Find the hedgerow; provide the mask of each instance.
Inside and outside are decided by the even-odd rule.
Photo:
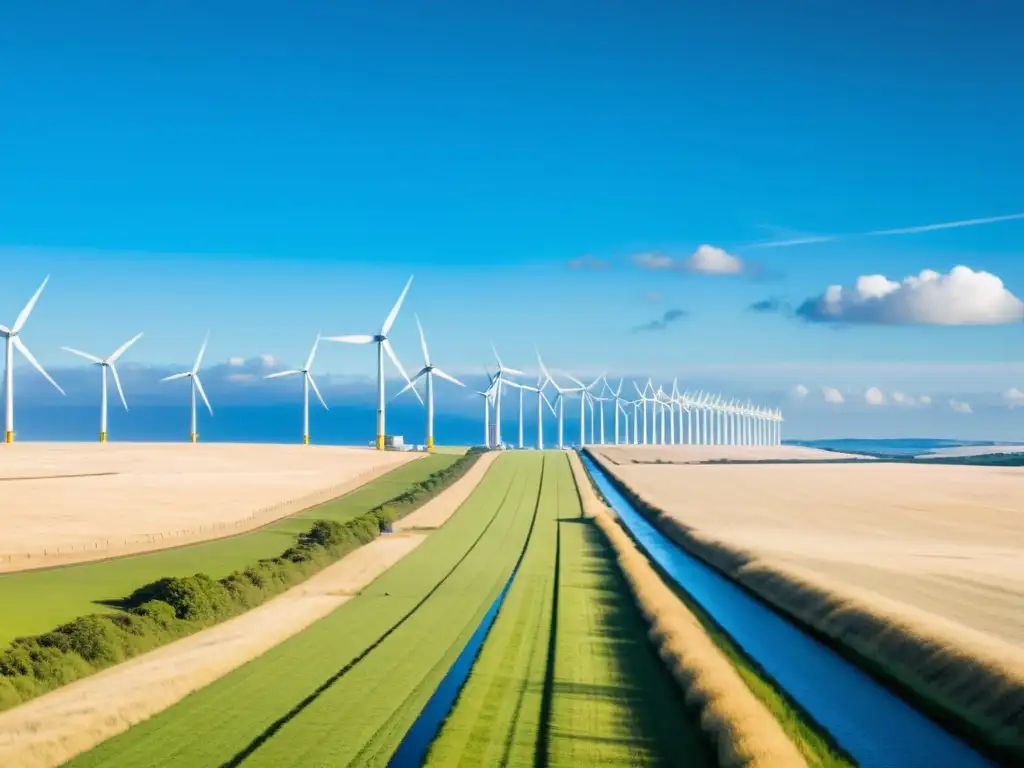
[[[353,550],[377,538],[386,527],[420,507],[464,474],[480,455],[472,451],[451,464],[435,472],[384,504],[345,522],[318,520],[278,557],[262,560],[218,580],[202,573],[186,577],[163,578],[141,587],[120,602],[120,612],[83,616],[40,635],[17,638],[0,655],[0,711],[249,610],[302,581]]]

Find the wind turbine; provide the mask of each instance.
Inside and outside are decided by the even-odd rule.
[[[61,388],[42,367],[21,340],[20,334],[31,312],[38,300],[49,279],[48,275],[17,317],[13,326],[7,327],[0,324],[0,336],[5,337],[5,442],[9,444],[14,442],[14,426],[13,373],[14,353],[15,349],[51,384],[64,396],[65,392]]]
[[[647,392],[649,388],[653,388],[652,382],[649,378],[642,391],[634,380],[632,383],[639,397],[639,402],[643,411],[642,416],[642,444],[648,444],[648,411],[647,404],[650,400],[647,396]]]
[[[113,377],[120,398],[126,411],[128,407],[119,378],[115,364],[122,354],[144,334],[140,333],[123,344],[108,357],[103,359],[89,353],[70,347],[61,347],[66,351],[83,358],[100,367],[101,373],[101,408],[99,442],[103,443],[107,441],[108,392],[107,373],[109,369]]]
[[[377,374],[378,396],[376,449],[384,450],[385,434],[385,392],[384,359],[385,352],[408,384],[411,380],[395,354],[389,340],[388,335],[413,280],[411,276],[383,324],[379,333],[375,335],[349,335],[330,337],[324,337],[327,341],[357,344],[377,343]],[[421,403],[423,402],[417,390],[413,387],[413,392]]]
[[[459,386],[465,386],[461,381],[443,371],[431,363],[428,349],[422,327],[419,320],[418,315],[414,315],[419,334],[425,365],[395,397],[410,389],[414,389],[414,383],[423,376],[426,380],[427,435],[426,439],[428,452],[434,452],[434,431],[433,427],[434,417],[433,376],[435,375]]]
[[[618,386],[614,391],[608,384],[608,389],[612,397],[614,404],[615,419],[614,434],[614,444],[620,445],[620,433],[619,429],[620,411],[625,418],[626,414],[621,404],[628,402],[621,395],[624,379],[620,378]],[[628,429],[628,418],[627,420],[627,431]],[[628,430],[627,432],[627,441],[628,439]]]
[[[577,388],[573,390],[559,390],[564,392],[573,391],[580,391],[580,444],[581,448],[585,444],[586,424],[586,418],[585,411],[588,397],[593,398],[589,391],[602,380],[603,374],[597,377],[594,381],[587,385],[570,374],[566,373],[567,378],[577,384]],[[591,409],[591,439],[593,442],[593,413]]]
[[[485,439],[483,445],[487,448],[491,448],[490,413],[490,403],[494,388],[494,379],[485,368],[485,372],[488,379],[488,387],[482,391],[473,391],[478,395],[482,396],[484,407],[484,419]]]
[[[507,375],[525,375],[522,371],[504,366],[497,351],[495,346],[492,341],[491,345],[498,367],[495,379],[496,390],[495,405],[495,422],[496,442],[500,445],[504,444],[501,437],[501,412],[502,390],[503,384],[510,383]]]
[[[305,364],[302,368],[282,371],[269,374],[263,379],[272,379],[302,374],[303,378],[303,444],[308,445],[310,441],[309,430],[309,392],[310,386],[325,409],[329,410],[310,372],[311,366],[315,357],[319,343],[322,337],[318,335]]]
[[[197,409],[196,394],[197,390],[212,417],[213,410],[199,378],[199,371],[208,343],[209,335],[208,333],[201,347],[191,371],[174,374],[164,378],[160,381],[168,381],[188,378],[190,380],[191,402],[190,443],[196,443],[198,439],[197,424]]]
[[[562,388],[553,378],[544,364],[538,350],[537,352],[538,362],[542,372],[547,381],[550,382],[557,392],[556,401],[558,408],[558,441],[557,445],[559,449],[564,449],[564,444],[563,440],[564,432],[564,396],[581,390],[577,388]]]

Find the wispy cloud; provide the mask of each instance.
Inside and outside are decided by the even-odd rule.
[[[631,262],[642,269],[650,271],[677,272],[696,275],[742,275],[751,279],[764,281],[777,279],[780,274],[759,264],[750,262],[719,247],[708,244],[702,244],[686,257],[676,257],[660,252],[647,252],[635,254],[629,258]]]
[[[666,330],[671,325],[687,316],[687,312],[681,309],[668,309],[661,317],[644,324],[634,327],[631,332],[660,331]]]
[[[581,269],[602,270],[609,267],[609,261],[598,258],[590,254],[585,254],[581,256],[573,259],[568,262],[568,266],[573,269]]]
[[[1017,213],[944,222],[913,226],[874,230],[857,233],[796,237],[756,243],[746,246],[745,249],[776,248],[830,242],[861,237],[889,236],[913,234],[941,230],[985,225],[1020,220],[1024,220],[1024,212]]]
[[[755,302],[747,307],[748,311],[759,313],[779,313],[789,309],[789,304],[781,298],[775,297],[771,297]]]

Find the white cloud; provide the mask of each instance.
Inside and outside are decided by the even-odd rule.
[[[842,404],[846,401],[843,395],[838,389],[830,387],[823,387],[822,391],[825,401],[832,404]]]
[[[723,249],[703,243],[689,256],[682,263],[684,269],[690,272],[704,274],[738,274],[743,271],[744,265],[740,258],[728,253]]]
[[[262,364],[269,367],[277,365],[277,361],[276,357],[270,354],[263,354],[259,356],[259,358]]]
[[[804,384],[799,384],[792,388],[792,394],[794,398],[798,400],[802,400],[806,398],[809,394],[809,390]]]
[[[899,391],[894,391],[891,395],[892,402],[898,405],[910,407],[914,407],[919,406],[926,407],[930,405],[932,401],[931,397],[927,395],[915,396],[906,394]]]
[[[242,357],[230,357],[227,362],[228,366],[233,367],[242,367],[245,363],[245,359]]]
[[[960,401],[955,399],[950,399],[949,402],[950,408],[955,412],[965,414],[970,414],[974,412],[970,404],[964,401]]]
[[[928,395],[923,395],[918,398],[919,404],[924,407],[929,407],[932,403],[932,398]]]
[[[883,405],[885,402],[885,397],[881,390],[876,387],[871,387],[865,391],[864,398],[866,403],[873,406]]]
[[[1014,387],[1007,390],[1003,393],[1003,400],[1011,407],[1024,406],[1024,391],[1022,391],[1018,388]]]
[[[860,276],[853,286],[832,285],[822,295],[805,301],[797,311],[798,315],[809,321],[887,324],[988,325],[1012,323],[1024,320],[1024,303],[1010,292],[997,275],[957,265],[947,275],[926,269],[918,275],[906,277],[902,282],[891,281],[882,275]]]
[[[682,259],[677,259],[664,254],[653,252],[640,253],[631,257],[631,261],[641,268],[652,271],[681,271],[695,274],[718,275],[741,274],[747,269],[742,259],[729,253],[721,248],[706,244],[702,244],[690,255]]]

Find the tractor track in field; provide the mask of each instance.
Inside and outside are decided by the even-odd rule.
[[[286,713],[272,723],[253,739],[248,745],[222,764],[220,768],[238,768],[264,744],[286,725],[297,717],[376,649],[390,636],[418,612],[455,572],[474,550],[503,510],[522,469],[517,468],[509,483],[505,493],[490,519],[470,546],[437,583],[406,613],[379,636],[358,655],[346,664]]]

